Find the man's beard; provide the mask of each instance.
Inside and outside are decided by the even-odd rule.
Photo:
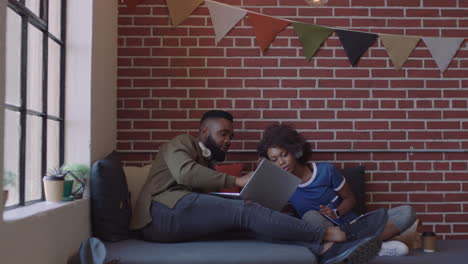
[[[223,151],[210,135],[209,135],[204,144],[210,150],[212,154],[212,158],[218,162],[221,162],[225,160],[226,156],[226,152]]]

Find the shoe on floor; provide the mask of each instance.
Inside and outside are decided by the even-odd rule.
[[[400,241],[392,240],[393,241],[389,241],[383,242],[380,250],[378,254],[380,256],[404,256],[408,254],[409,250],[408,246]]]
[[[319,258],[321,264],[332,264],[344,262],[348,264],[365,264],[367,263],[378,254],[381,246],[381,240],[377,237],[374,236],[357,240],[344,242],[340,243],[335,243],[326,251],[322,254]]]
[[[383,231],[385,227],[388,218],[386,210],[382,208],[363,215],[354,220],[350,223],[340,225],[340,229],[346,234],[347,241],[355,240],[373,236],[378,238]]]

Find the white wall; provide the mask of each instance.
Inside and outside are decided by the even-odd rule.
[[[76,56],[67,55],[67,65],[68,69],[66,75],[67,103],[72,108],[67,108],[66,113],[66,162],[74,162],[89,163],[103,156],[115,148],[116,136],[116,95],[117,31],[117,1],[68,0],[68,10],[74,10],[68,14],[69,22],[67,26],[67,50],[76,52]],[[11,222],[2,222],[0,217],[0,263],[11,264],[33,263],[38,264],[64,264],[69,256],[78,249],[81,241],[90,235],[90,226],[89,203],[87,199],[66,206],[31,217]],[[0,0],[1,6],[0,18],[2,22],[0,28],[0,100],[3,101],[4,83],[4,32],[5,18],[4,13],[6,0]],[[3,147],[0,142],[0,171],[2,171]],[[3,124],[3,109],[1,114],[0,123]],[[3,139],[3,125],[2,125],[0,135]]]
[[[5,71],[5,32],[6,18],[5,13],[6,9],[5,8],[7,0],[0,0],[0,102],[3,102],[4,102],[5,90],[5,75],[4,77]],[[0,106],[0,171],[3,171],[3,141],[4,129],[4,110],[3,103],[1,103]],[[0,212],[3,212],[3,193],[0,196]],[[3,234],[2,226],[3,216],[4,215],[0,215],[0,234]],[[0,186],[3,186],[3,177],[0,177]]]

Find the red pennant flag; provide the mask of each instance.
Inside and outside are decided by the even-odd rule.
[[[139,4],[145,0],[126,0],[126,3],[128,8],[132,8],[132,9],[136,7]]]
[[[257,41],[264,52],[276,37],[278,33],[285,29],[291,22],[284,20],[264,15],[253,13],[248,13],[248,18],[254,29],[256,36]]]

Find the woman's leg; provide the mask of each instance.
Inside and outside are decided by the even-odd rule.
[[[313,210],[309,210],[311,211],[308,211],[303,215],[301,219],[305,221],[314,226],[319,226],[326,229],[326,228],[334,226],[332,222],[328,220],[324,217],[322,215],[319,211]]]
[[[405,206],[401,206],[389,209],[387,212],[388,216],[388,220],[386,224],[385,228],[381,236],[382,240],[387,240],[399,234],[407,229],[413,224],[416,219],[415,211],[412,206],[407,205],[403,205]]]
[[[342,233],[339,229],[327,231],[323,228],[313,226],[304,221],[261,206],[253,202],[221,198],[210,195],[192,193],[185,196],[178,202],[174,208],[169,208],[158,202],[153,201],[151,209],[153,220],[148,226],[143,229],[143,237],[147,240],[158,242],[172,242],[193,240],[202,238],[206,236],[235,229],[242,229],[250,231],[260,238],[276,241],[288,241],[306,246],[315,254],[319,255],[322,250],[321,243],[325,236],[330,239],[338,239],[338,232]],[[342,240],[346,239],[343,234]]]

